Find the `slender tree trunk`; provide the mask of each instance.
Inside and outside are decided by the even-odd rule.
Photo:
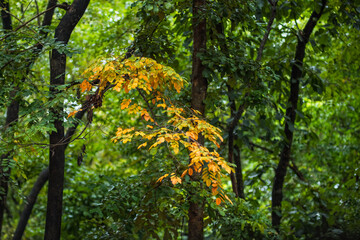
[[[265,45],[269,37],[272,27],[272,25],[276,16],[278,0],[268,0],[271,6],[271,15],[268,22],[266,31],[264,36],[260,44],[260,46],[257,55],[256,61],[260,62],[262,58],[263,51],[265,47]]]
[[[11,92],[11,99],[13,99],[10,105],[7,110],[6,127],[16,123],[19,116],[19,107],[20,99],[16,98],[17,92],[17,87]],[[1,186],[4,190],[4,196],[1,197],[0,208],[0,234],[1,236],[1,231],[3,219],[4,208],[6,204],[6,197],[8,190],[8,181],[10,174],[10,168],[9,168],[5,175],[2,175],[1,182]],[[0,6],[6,10],[1,10],[2,21],[3,19],[3,25],[4,29],[11,31],[12,29],[11,18],[9,6],[9,2],[4,0],[0,0]],[[49,11],[47,11],[44,18],[42,26],[47,26],[51,24],[51,22],[57,0],[50,0],[48,6]],[[38,43],[35,49],[34,54],[28,62],[29,62],[27,66],[25,76],[29,73],[31,65],[34,63],[42,49],[43,45]],[[1,166],[5,166],[6,162],[8,162],[12,155],[12,153],[10,152],[1,157]],[[41,32],[42,35],[45,36],[48,34],[45,32]]]
[[[34,205],[35,205],[38,195],[43,187],[49,179],[49,166],[40,173],[30,193],[27,197],[27,201],[21,214],[16,230],[14,234],[13,240],[21,240],[27,224]],[[75,122],[73,126],[67,130],[65,137],[65,141],[64,145],[65,149],[66,149],[78,126],[80,122]],[[85,102],[82,108],[83,110],[76,113],[75,119],[81,120],[84,115],[86,111],[86,106],[88,106],[88,102]]]
[[[49,176],[49,168],[46,168],[41,172],[36,181],[26,201],[27,201],[26,205],[24,209],[21,214],[20,219],[13,237],[13,240],[21,240],[23,234],[27,224],[27,221],[31,213],[33,207],[36,201],[38,195],[40,191],[47,181]],[[32,207],[27,207],[30,206]]]
[[[240,148],[236,145],[234,145],[234,150],[235,148],[234,155],[234,162],[236,166],[235,173],[235,174],[237,185],[236,185],[239,199],[240,198],[245,199],[244,187],[244,183],[242,171],[241,157],[240,152]]]
[[[1,156],[0,169],[0,188],[1,192],[0,197],[0,240],[1,236],[4,214],[6,205],[6,201],[8,190],[8,183],[11,172],[11,170],[9,166],[9,162],[13,155],[13,151],[9,151]],[[10,92],[10,96],[11,102],[7,109],[6,116],[5,129],[12,126],[16,124],[18,118],[19,112],[19,102],[17,99],[17,88],[14,84],[14,89]],[[1,13],[1,17],[4,31],[12,31],[12,23],[11,19],[9,2],[4,0],[0,0],[0,7],[2,8]],[[9,137],[10,140],[12,138],[13,134]]]
[[[280,160],[275,173],[275,178],[272,193],[272,224],[275,229],[279,231],[280,222],[282,217],[281,212],[281,204],[283,196],[283,186],[287,170],[291,157],[291,150],[293,138],[293,131],[295,123],[297,106],[299,95],[299,88],[300,80],[303,74],[303,60],[305,56],[305,51],[306,45],[313,30],[322,14],[326,4],[327,0],[322,0],[320,10],[314,10],[311,15],[304,29],[300,33],[297,44],[294,62],[292,69],[290,83],[290,94],[288,102],[288,107],[286,111],[286,119],[284,133],[285,131],[285,139],[283,148],[280,155]]]
[[[242,169],[240,155],[240,150],[238,146],[236,146],[235,142],[237,138],[234,134],[235,129],[247,105],[245,104],[240,105],[238,110],[236,110],[236,106],[235,99],[230,98],[230,93],[234,90],[228,84],[228,92],[229,92],[228,96],[230,104],[231,113],[231,117],[233,120],[228,127],[228,158],[230,163],[234,163],[236,166],[235,170],[235,174],[231,172],[232,187],[237,197],[245,199],[244,188],[244,184],[242,174]]]
[[[234,163],[234,136],[233,132],[229,131],[228,134],[229,134],[228,141],[228,162],[233,163]],[[238,187],[238,183],[237,181],[236,176],[232,171],[230,174],[230,177],[232,185],[232,189],[236,196],[237,197],[239,197]],[[236,168],[237,170],[237,167]]]
[[[45,232],[45,240],[56,240],[60,239],[61,229],[62,206],[65,158],[65,145],[63,118],[63,103],[59,103],[58,105],[50,109],[50,113],[54,118],[54,124],[56,131],[51,132],[50,136],[49,167],[49,178],[48,197]],[[73,30],[83,15],[88,5],[90,0],[74,0],[72,4],[63,17],[55,31],[55,38],[57,42],[67,45]],[[65,81],[66,55],[54,49],[51,56],[50,63],[50,93],[52,97],[55,96],[61,92],[57,87],[64,85]]]
[[[205,0],[193,0],[193,40],[192,73],[192,85],[191,102],[192,108],[201,112],[201,114],[205,115],[205,105],[204,101],[206,98],[207,88],[208,84],[206,78],[204,78],[202,74],[205,68],[201,60],[198,56],[198,54],[206,50],[206,19],[202,16],[206,2]],[[203,226],[204,206],[203,202],[200,202],[195,200],[191,200],[188,213],[189,220],[188,225],[188,240],[201,240],[204,238],[203,233]],[[193,174],[193,180],[199,180],[202,176],[196,176],[200,174]],[[198,140],[202,145],[204,142],[204,138],[202,137]],[[198,193],[191,193],[192,195]]]
[[[49,178],[49,166],[40,173],[30,193],[27,198],[28,200],[23,209],[14,235],[13,240],[21,240],[27,224],[38,195],[40,191],[45,184]],[[75,122],[74,125],[67,130],[64,143],[66,149],[71,141],[71,140],[74,135],[79,124],[79,122]],[[90,105],[89,101],[85,101],[82,105],[81,110],[75,114],[75,119],[81,120],[87,111]],[[133,48],[129,48],[123,60],[130,58],[133,54]]]

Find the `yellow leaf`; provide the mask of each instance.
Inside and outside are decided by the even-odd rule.
[[[181,178],[180,178],[176,176],[172,176],[171,179],[172,184],[175,185],[178,183],[180,183],[180,185],[182,181]]]
[[[156,181],[159,182],[160,182],[170,174],[165,174],[165,175],[161,177]]]
[[[193,138],[195,140],[199,139],[198,138],[198,135],[196,133],[189,131],[187,133],[186,131],[186,136]]]
[[[227,195],[225,195],[225,198],[233,205],[232,201],[231,201]]]
[[[205,182],[208,187],[211,185],[211,179],[206,179]]]
[[[179,146],[178,142],[173,142],[172,141],[171,146],[173,150],[175,155],[179,153]]]
[[[101,66],[97,66],[99,67],[95,67],[92,71],[95,73],[99,72],[104,68]]]
[[[216,204],[219,205],[221,204],[221,199],[220,198],[216,198]]]
[[[162,103],[164,104],[158,104],[157,107],[163,107],[165,109],[166,108],[166,104]]]
[[[140,145],[139,145],[138,149],[141,149],[139,148],[147,146],[147,142],[144,143]]]
[[[152,129],[153,129],[153,126],[149,125],[148,125],[145,127]]]
[[[92,87],[92,85],[86,80],[84,80],[80,85],[81,92],[90,91]]]
[[[181,86],[176,82],[174,82],[173,85],[175,89],[179,94],[181,90]]]
[[[148,81],[148,77],[145,75],[139,75],[139,79],[145,79],[143,80]]]
[[[194,113],[201,115],[201,112],[195,109],[191,108],[191,111],[192,109]]]
[[[129,104],[131,103],[131,99],[124,99],[121,104],[121,110],[122,110],[126,108],[128,108]]]

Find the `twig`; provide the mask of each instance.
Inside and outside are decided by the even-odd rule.
[[[269,37],[270,32],[272,28],[272,25],[276,16],[276,11],[278,0],[275,0],[275,2],[271,1],[273,0],[268,0],[271,6],[272,10],[271,14],[267,27],[265,34],[262,40],[259,48],[258,53],[256,60],[257,61],[261,61],[264,48],[267,41]]]
[[[153,110],[150,105],[149,102],[141,91],[141,89],[137,88],[136,88],[139,93],[147,105],[149,109],[151,115],[153,119],[155,124],[158,126],[158,123],[156,122],[155,113],[154,115]]]

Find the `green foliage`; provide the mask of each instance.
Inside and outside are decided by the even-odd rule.
[[[83,121],[65,117],[75,109],[79,109],[87,97],[78,95],[80,85],[84,80],[81,73],[101,57],[105,60],[131,53],[136,57],[147,57],[171,68],[190,83],[192,54],[192,2],[183,0],[139,1],[106,0],[92,1],[80,24],[76,27],[67,48],[53,40],[54,29],[66,11],[56,8],[52,27],[39,28],[42,18],[35,18],[25,26],[23,23],[37,15],[36,3],[41,13],[48,1],[10,1],[13,24],[14,31],[0,31],[0,155],[13,151],[13,157],[1,162],[2,175],[11,170],[3,234],[4,239],[10,238],[16,227],[20,212],[38,175],[48,164],[48,134],[54,130],[54,117],[48,114],[50,107],[63,103],[66,107],[63,116],[67,130],[76,123],[80,123],[74,138],[66,150],[66,167],[62,232],[62,239],[132,239],[186,239],[189,192],[198,190],[205,199],[205,236],[209,239],[359,239],[360,212],[359,187],[359,142],[360,138],[359,113],[359,27],[360,1],[330,1],[312,35],[306,48],[296,122],[290,126],[293,132],[292,159],[285,180],[281,231],[277,234],[270,224],[271,195],[274,173],[284,141],[284,127],[292,65],[299,35],[314,8],[318,8],[317,1],[278,1],[276,17],[260,62],[255,60],[271,14],[270,1],[261,0],[249,1],[208,1],[203,13],[207,21],[207,50],[199,56],[206,67],[203,73],[209,83],[207,95],[205,120],[222,130],[224,141],[219,150],[221,156],[228,158],[229,126],[238,107],[245,106],[244,111],[233,133],[241,157],[246,200],[235,198],[227,175],[221,181],[233,204],[216,205],[215,198],[207,188],[199,190],[200,183],[191,181],[188,175],[184,176],[182,184],[172,185],[170,178],[164,178],[161,184],[156,182],[160,176],[174,171],[174,166],[181,166],[177,171],[181,174],[188,166],[187,150],[180,147],[180,157],[175,160],[166,148],[136,149],[142,142],[138,139],[128,144],[115,144],[111,142],[119,126],[146,128],[139,113],[129,116],[121,107],[124,98],[134,101],[140,96],[133,93],[125,97],[125,93],[106,92],[102,106],[94,112],[93,123],[84,130],[89,114]],[[68,55],[65,92],[49,97],[49,51],[54,48]],[[45,223],[47,190],[43,189],[38,198],[24,237],[28,239],[42,239]],[[166,96],[180,107],[189,106],[191,98],[191,83],[176,95],[167,89]],[[13,99],[20,100],[20,112],[18,122],[10,127],[5,125],[7,107]],[[167,117],[161,118],[162,110],[154,110],[161,123],[166,127]],[[40,52],[34,50],[37,43],[44,45]],[[147,107],[145,101],[138,101],[142,109]],[[44,38],[40,31],[48,32],[48,36]],[[207,142],[205,147],[214,148]]]

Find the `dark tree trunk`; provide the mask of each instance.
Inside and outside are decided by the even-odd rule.
[[[233,163],[234,163],[234,135],[232,131],[229,131],[228,142],[228,162]],[[232,171],[230,174],[230,177],[232,185],[232,189],[236,196],[237,197],[239,197],[238,186],[236,177],[234,173]]]
[[[45,232],[45,240],[56,240],[60,239],[62,210],[63,189],[64,175],[65,153],[65,144],[63,120],[63,103],[58,103],[60,104],[50,109],[50,113],[54,118],[54,124],[56,131],[50,133],[49,172],[49,178],[48,197]],[[73,30],[83,15],[88,5],[90,0],[74,0],[72,4],[63,17],[55,31],[55,40],[66,45],[69,40]],[[52,97],[61,92],[57,88],[65,83],[66,55],[54,49],[51,56],[50,63],[50,93]]]
[[[13,99],[10,105],[7,110],[6,126],[8,126],[15,123],[19,116],[19,106],[20,100],[16,98],[17,91],[16,87],[11,93],[11,99]],[[3,217],[4,209],[6,202],[6,197],[8,190],[8,180],[10,173],[10,168],[5,175],[1,178],[1,186],[4,190],[4,196],[1,197],[0,208],[0,236],[1,234],[1,230],[3,221]],[[0,3],[1,7],[6,9],[6,11],[2,10],[1,13],[3,24],[4,29],[8,30],[12,30],[11,17],[10,13],[9,5],[8,1],[1,0]],[[57,0],[50,0],[48,6],[49,11],[47,11],[44,17],[43,26],[47,26],[51,24],[51,22]],[[28,62],[25,76],[30,72],[30,66],[34,63],[38,55],[35,53],[40,53],[43,47],[43,44],[38,44],[35,51],[33,56]],[[1,162],[8,161],[7,159],[11,158],[12,153],[10,152],[1,157]],[[45,32],[40,32],[44,37],[48,34]],[[0,165],[3,166],[3,164]]]
[[[236,185],[239,199],[240,198],[245,199],[244,186],[244,184],[242,172],[242,166],[241,161],[240,148],[236,145],[234,145],[235,150],[234,153],[234,162],[236,166],[235,173],[237,185]]]
[[[305,27],[298,38],[294,62],[292,69],[290,83],[290,94],[288,102],[288,107],[286,111],[285,134],[285,139],[283,148],[280,155],[280,160],[275,173],[275,178],[272,193],[272,225],[278,232],[281,219],[281,204],[283,196],[283,186],[287,170],[291,157],[291,149],[293,138],[293,131],[295,122],[298,98],[299,96],[299,88],[300,80],[303,74],[303,60],[305,56],[305,51],[306,45],[313,30],[322,14],[326,4],[327,0],[322,0],[320,10],[314,10],[311,15]]]
[[[206,97],[207,89],[208,84],[206,78],[204,78],[202,74],[205,68],[201,60],[198,56],[198,54],[206,50],[206,19],[202,15],[206,2],[205,0],[193,0],[193,45],[192,68],[192,83],[191,104],[192,108],[201,112],[201,114],[205,115],[205,105],[204,101]],[[203,226],[204,206],[203,202],[199,202],[195,200],[191,200],[188,213],[189,220],[188,225],[188,240],[201,240],[204,238],[203,233]],[[196,176],[196,174],[193,174],[193,180],[197,180],[201,179],[201,176]],[[200,138],[200,143],[204,144],[204,139]],[[193,195],[197,193],[189,193]]]
[[[238,197],[245,199],[244,188],[244,186],[242,174],[242,169],[240,157],[240,150],[234,143],[235,139],[236,141],[236,137],[234,134],[235,127],[242,116],[244,111],[247,106],[248,105],[244,103],[240,105],[236,112],[235,111],[235,102],[233,102],[233,105],[231,111],[231,116],[233,119],[228,128],[228,132],[229,136],[228,138],[229,150],[228,156],[229,154],[229,162],[234,162],[236,166],[235,171],[235,183],[236,181],[235,189],[236,187],[235,193],[236,193]],[[237,154],[234,150],[234,147],[237,152]],[[234,185],[233,188],[234,190]]]
[[[1,236],[4,214],[6,205],[6,201],[8,190],[8,183],[11,172],[9,166],[9,162],[13,155],[13,151],[9,151],[1,156],[0,169],[0,188],[1,192],[0,199],[0,240]],[[10,96],[11,102],[7,109],[6,116],[5,129],[14,125],[17,121],[19,113],[19,102],[16,97],[17,93],[16,86],[14,85],[14,89],[10,92]],[[4,0],[0,0],[1,13],[1,17],[4,31],[12,31],[12,23],[11,19],[9,2]],[[12,138],[12,136],[9,137]]]
[[[0,0],[0,6],[2,10],[1,11],[1,15],[3,27],[4,30],[8,30],[11,31],[12,29],[12,22],[11,18],[10,11],[9,1],[5,0]]]
[[[14,234],[13,240],[21,240],[27,224],[32,211],[33,207],[36,203],[37,197],[43,187],[49,178],[49,166],[40,173],[30,193],[27,198],[27,201],[21,214],[16,230]],[[78,126],[80,122],[75,122],[74,126],[68,129],[65,136],[65,141],[64,145],[65,149],[66,149]],[[85,102],[82,108],[80,109],[85,109],[76,113],[75,119],[81,120],[87,110],[85,106],[89,106],[87,102]]]
[[[242,115],[246,108],[246,104],[244,103],[239,106],[238,110],[236,110],[236,106],[235,99],[230,98],[230,93],[234,90],[228,84],[228,96],[230,104],[231,113],[231,117],[233,120],[228,127],[228,158],[230,163],[235,163],[236,167],[235,170],[235,174],[231,172],[230,178],[231,176],[232,186],[233,190],[237,197],[245,199],[244,188],[244,184],[242,174],[242,169],[240,155],[240,150],[238,146],[236,146],[235,142],[237,138],[234,134],[235,129]]]
[[[47,181],[49,176],[49,168],[46,168],[41,172],[36,181],[30,193],[27,198],[26,206],[25,207],[21,214],[20,219],[13,237],[13,240],[21,240],[23,234],[27,224],[27,220],[28,220],[31,213],[33,207],[37,199],[37,197],[40,191]],[[32,207],[27,207],[30,206]]]

